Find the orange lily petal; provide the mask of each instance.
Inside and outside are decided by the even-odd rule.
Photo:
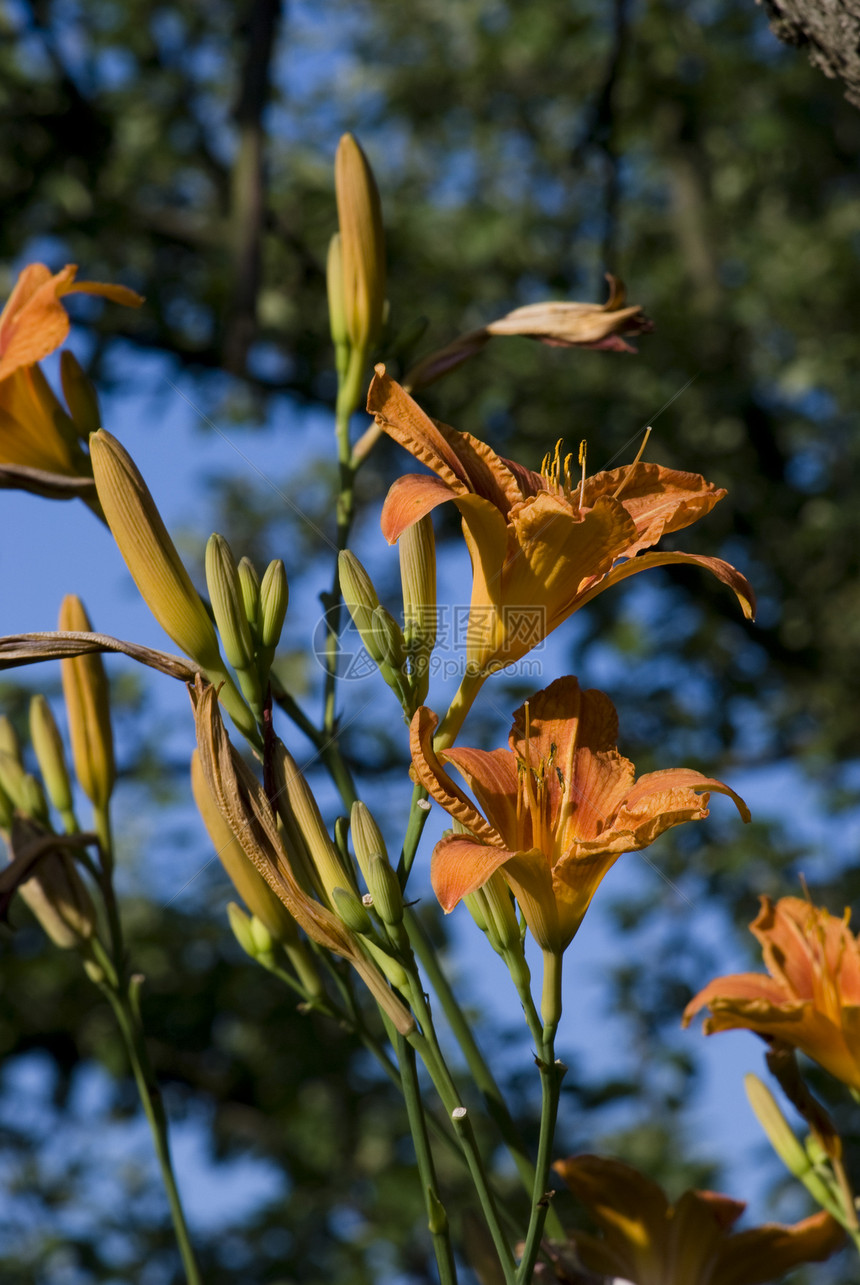
[[[442,757],[446,762],[454,764],[464,777],[488,820],[508,846],[516,846],[517,824],[516,804],[517,786],[517,771],[515,761],[510,753],[504,749],[488,751],[463,747],[444,751]]]
[[[501,836],[490,826],[477,810],[474,804],[459,788],[445,771],[433,748],[432,739],[439,720],[433,711],[422,705],[413,716],[410,731],[410,746],[416,775],[429,794],[476,837],[496,847],[504,847]]]
[[[726,1241],[721,1249],[719,1270],[713,1285],[761,1285],[779,1279],[791,1269],[804,1263],[826,1261],[845,1241],[845,1232],[827,1212],[820,1212],[793,1225],[768,1224],[738,1233]]]
[[[125,287],[93,282],[73,283],[77,268],[69,264],[53,276],[43,264],[32,264],[23,271],[0,317],[0,382],[23,366],[32,365],[56,349],[67,337],[70,327],[69,318],[60,297],[73,292],[81,292],[103,296],[128,306],[139,306],[143,298]]]
[[[787,993],[783,984],[765,974],[752,972],[724,976],[713,980],[696,995],[686,1006],[682,1020],[686,1027],[697,1013],[717,1000],[762,1005],[762,1012],[772,1007],[783,1007],[787,1018],[793,1013],[799,1019],[802,1013],[802,1002],[794,1000]]]
[[[434,472],[455,491],[461,492],[470,490],[468,474],[457,454],[433,422],[404,389],[386,374],[384,365],[378,364],[368,392],[367,410],[385,432]]]
[[[718,488],[697,474],[670,469],[656,464],[640,463],[600,473],[586,479],[583,495],[583,504],[590,508],[600,496],[618,497],[636,525],[638,539],[628,552],[627,557],[656,543],[662,535],[682,529],[708,513],[727,493],[724,488]]]
[[[384,502],[381,517],[382,534],[389,544],[394,544],[406,529],[414,524],[440,504],[453,499],[457,493],[449,484],[434,476],[423,474],[406,474],[393,483]]]
[[[645,569],[673,564],[698,566],[710,571],[719,580],[734,590],[746,619],[754,619],[756,603],[754,592],[748,581],[735,567],[721,559],[678,552],[652,552],[639,555],[615,566],[601,582],[583,596],[577,606],[582,605],[615,584]]]
[[[504,865],[514,854],[507,849],[478,842],[468,835],[455,834],[444,838],[435,845],[431,860],[431,883],[435,894],[444,911],[449,914],[463,898],[483,885],[499,867]]]

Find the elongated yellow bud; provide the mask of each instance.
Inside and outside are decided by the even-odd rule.
[[[98,431],[101,426],[101,414],[96,389],[77,359],[69,349],[63,349],[60,358],[60,374],[64,396],[72,421],[79,436],[85,441],[89,438],[90,433]]]
[[[70,781],[61,737],[48,702],[43,695],[34,695],[31,700],[29,714],[30,736],[44,783],[51,801],[61,816],[64,827],[69,833],[77,829]]]
[[[237,669],[248,668],[254,663],[254,650],[236,563],[231,547],[223,536],[213,532],[206,546],[205,565],[206,578],[213,614],[228,662]]]
[[[745,1090],[753,1112],[775,1151],[792,1174],[801,1178],[810,1168],[810,1161],[804,1148],[789,1125],[772,1093],[760,1078],[751,1072],[744,1076]]]
[[[346,320],[342,246],[341,233],[335,233],[330,240],[327,257],[327,290],[330,330],[332,340],[334,344],[339,374],[343,365],[344,372],[348,358],[349,336]]]
[[[11,721],[7,715],[0,715],[0,752],[10,756],[20,763],[22,762],[19,738]]]
[[[275,941],[293,944],[299,940],[297,926],[285,906],[253,864],[249,860],[217,806],[203,774],[199,753],[195,749],[191,762],[191,780],[193,796],[217,855],[238,893],[248,908],[265,926]]]
[[[375,342],[382,326],[386,289],[384,233],[379,195],[371,168],[359,144],[351,134],[344,134],[338,146],[335,162],[335,188],[341,240],[344,312],[346,329],[352,346],[366,352]]]
[[[84,792],[96,808],[103,810],[107,807],[115,780],[115,768],[110,708],[109,686],[101,655],[97,653],[61,660],[61,673],[75,774]],[[76,595],[67,595],[61,605],[58,624],[61,631],[92,632],[92,627],[82,601]]]
[[[324,823],[314,795],[289,752],[281,742],[276,742],[272,757],[272,771],[276,791],[284,797],[300,834],[315,872],[317,884],[322,897],[332,909],[336,909],[333,898],[335,887],[356,890],[354,877],[342,861]]]
[[[221,669],[222,663],[214,627],[169,535],[147,486],[129,454],[115,438],[103,429],[91,436],[90,445],[97,491],[108,523],[133,579],[154,616],[178,647],[208,671]]]
[[[369,888],[369,872],[371,859],[377,855],[387,855],[383,836],[369,808],[361,801],[355,801],[351,807],[350,824],[355,855],[365,883]]]
[[[381,653],[384,664],[400,674],[406,664],[406,647],[403,633],[399,625],[385,607],[380,605],[372,612],[372,627],[377,646]]]
[[[0,751],[0,787],[10,801],[15,811],[25,818],[31,818],[46,825],[50,822],[47,803],[41,784],[35,777],[26,772],[20,760],[7,751]]]
[[[405,530],[398,541],[404,614],[404,636],[409,666],[413,698],[416,706],[423,704],[428,694],[430,659],[435,645],[437,632],[436,571],[435,537],[430,516],[426,515]]]
[[[129,454],[112,435],[101,429],[90,437],[90,448],[97,491],[108,524],[129,570],[142,596],[158,622],[179,648],[198,663],[215,686],[221,685],[220,698],[239,729],[255,744],[260,744],[255,721],[222,661],[214,627],[169,535],[147,486]]]

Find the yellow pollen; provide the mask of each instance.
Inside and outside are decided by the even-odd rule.
[[[579,509],[581,510],[583,506],[586,475],[586,464],[587,444],[586,439],[582,439],[579,448],[578,461],[581,467],[581,478],[579,494]]]

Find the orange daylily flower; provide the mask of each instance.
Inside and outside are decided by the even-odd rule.
[[[76,266],[68,265],[54,275],[44,264],[31,264],[22,271],[0,316],[0,464],[13,464],[69,476],[80,475],[85,458],[78,443],[74,425],[50,387],[37,363],[62,344],[70,331],[70,320],[61,300],[65,295],[77,292],[98,295],[127,306],[140,306],[143,298],[125,286],[91,282],[75,282]]]
[[[589,1210],[603,1235],[574,1231],[569,1238],[583,1264],[592,1271],[636,1285],[761,1285],[778,1280],[788,1271],[802,1263],[825,1261],[844,1241],[844,1231],[828,1213],[819,1213],[790,1226],[773,1223],[739,1232],[732,1231],[746,1204],[716,1192],[688,1189],[673,1206],[657,1184],[621,1161],[585,1154],[557,1162],[554,1167],[574,1194]],[[563,1259],[563,1245],[555,1251],[550,1244],[550,1256]],[[555,1279],[569,1279],[564,1273]]]
[[[761,909],[749,928],[762,944],[764,961],[770,976],[752,972],[713,979],[686,1007],[683,1020],[686,1026],[703,1007],[711,1009],[703,1027],[706,1034],[731,1029],[750,1029],[768,1040],[776,1040],[802,1051],[842,1082],[860,1091],[860,941],[849,931],[849,912],[839,918],[799,897],[784,897],[774,903],[768,896],[761,896]]]
[[[459,508],[474,573],[467,644],[467,673],[481,681],[491,671],[517,661],[586,602],[614,584],[649,567],[678,563],[705,567],[735,591],[748,618],[754,614],[754,596],[746,579],[732,566],[717,558],[677,552],[646,552],[664,535],[688,526],[709,511],[726,493],[700,476],[639,462],[572,483],[568,460],[561,462],[559,448],[540,474],[500,457],[477,438],[431,420],[380,364],[370,387],[367,406],[379,426],[437,475],[409,474],[393,483],[382,510],[382,531],[389,543],[438,505],[451,499]]]
[[[687,768],[660,770],[635,779],[634,765],[617,751],[618,719],[612,702],[599,690],[581,690],[575,677],[559,678],[516,711],[507,749],[452,748],[437,754],[432,746],[437,717],[424,706],[417,711],[411,724],[411,746],[416,777],[428,791],[469,833],[450,834],[435,845],[430,878],[441,905],[447,913],[500,869],[513,890],[531,932],[544,951],[561,953],[573,938],[601,880],[622,853],[643,849],[672,826],[707,817],[710,791],[731,796],[745,822],[751,818],[743,800],[726,785]],[[443,762],[454,764],[475,794],[484,815],[444,770]]]

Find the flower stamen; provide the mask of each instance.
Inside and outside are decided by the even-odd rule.
[[[626,486],[632,475],[632,471],[641,460],[644,451],[652,431],[652,427],[648,426],[637,454],[632,464],[628,467],[628,471],[616,490],[613,495],[613,499],[617,499]]]

